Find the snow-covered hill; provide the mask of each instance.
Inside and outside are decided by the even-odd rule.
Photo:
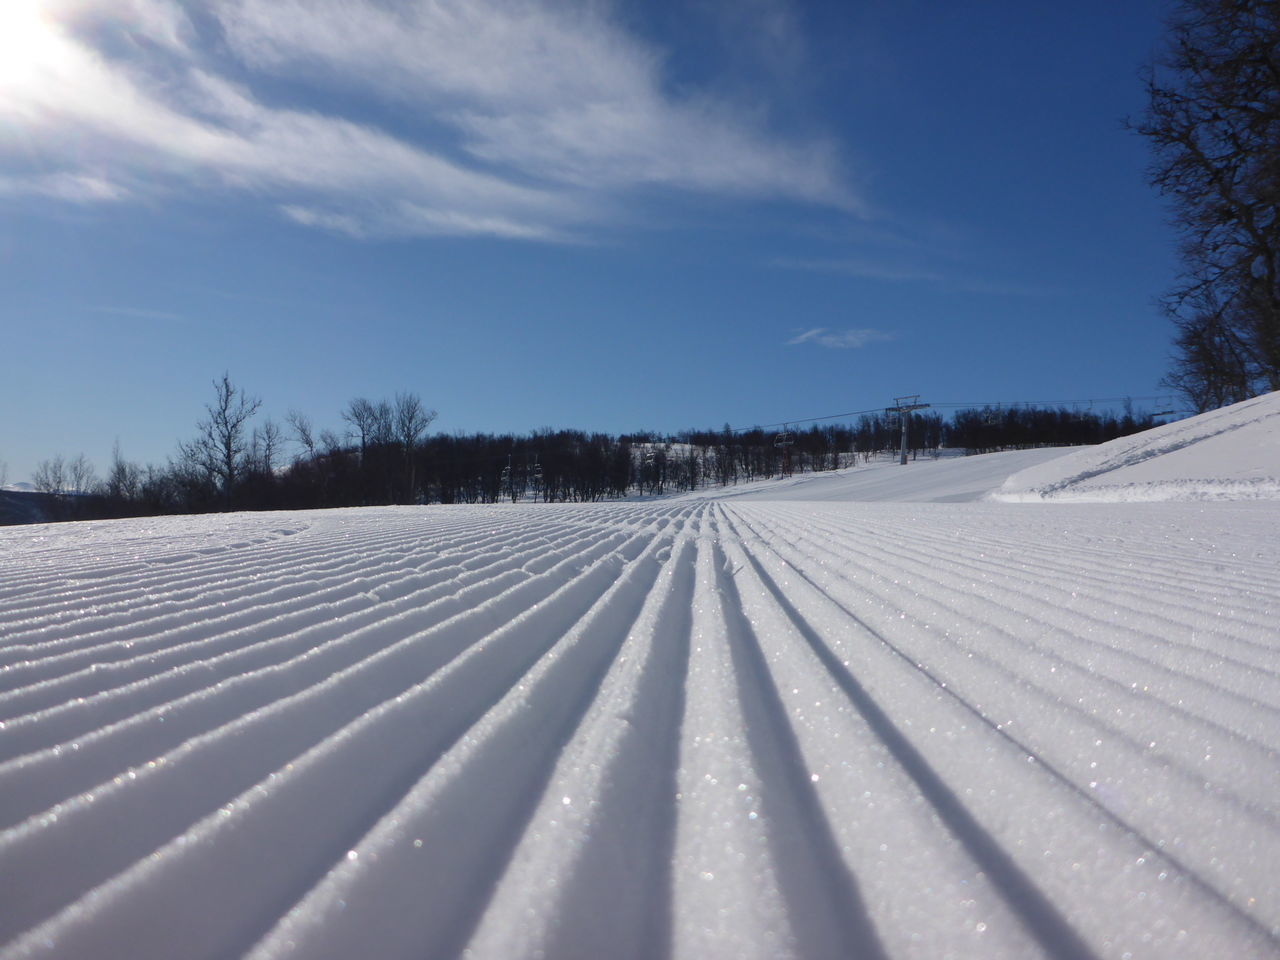
[[[1280,501],[1116,504],[882,501],[974,500],[1031,456],[1007,455],[867,468],[720,496],[625,504],[394,508],[73,523],[0,529],[0,957],[103,958],[746,958],[1280,958]],[[1265,405],[1243,408],[1251,423],[1212,436],[1275,438]]]
[[[1013,472],[1062,457],[1070,448],[1047,448],[971,456],[949,455],[936,458],[925,456],[901,465],[896,458],[882,458],[833,472],[799,474],[788,478],[753,482],[727,488],[712,488],[689,495],[698,499],[839,502],[968,502],[982,499],[998,488]]]
[[[993,496],[1004,501],[1065,500],[1099,502],[1138,501],[1280,499],[1280,391],[1096,446],[1082,448],[1065,457],[1027,468],[1011,476]]]

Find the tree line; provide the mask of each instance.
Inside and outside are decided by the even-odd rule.
[[[890,412],[863,415],[854,422],[793,429],[687,430],[671,436],[644,431],[621,435],[546,428],[529,434],[427,434],[437,415],[415,393],[401,392],[386,400],[355,398],[338,413],[343,429],[316,429],[310,417],[293,409],[281,427],[269,418],[256,422],[262,403],[224,375],[213,383],[213,396],[190,439],[181,441],[166,464],[141,466],[125,458],[117,444],[102,478],[83,454],[68,461],[60,455],[40,462],[32,479],[48,519],[79,519],[237,510],[264,510],[406,504],[467,504],[509,502],[581,502],[666,494],[800,473],[842,469],[899,451],[902,423]],[[1157,425],[1153,416],[1018,405],[957,410],[948,419],[935,412],[907,414],[907,445],[911,457],[938,455],[945,448],[969,453],[1098,443]]]

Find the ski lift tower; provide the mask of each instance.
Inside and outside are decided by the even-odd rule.
[[[783,424],[783,430],[775,436],[774,446],[782,451],[783,457],[783,471],[785,476],[790,477],[792,473],[790,454],[790,448],[794,442],[794,435],[790,430],[788,424]]]
[[[886,408],[885,413],[897,416],[901,424],[900,465],[907,465],[907,456],[909,412],[929,408],[930,404],[919,402],[919,394],[895,398],[895,406]]]

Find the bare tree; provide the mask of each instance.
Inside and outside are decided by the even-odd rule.
[[[142,474],[137,465],[123,459],[118,439],[113,447],[112,459],[103,488],[107,497],[118,502],[130,502],[140,499],[142,486]]]
[[[293,434],[292,439],[302,447],[308,459],[314,459],[316,452],[316,446],[312,424],[309,418],[302,412],[291,408],[286,417],[286,423],[291,427]]]
[[[1154,156],[1149,181],[1169,198],[1181,241],[1182,277],[1162,303],[1177,330],[1175,368],[1166,382],[1183,392],[1199,410],[1243,399],[1262,390],[1280,390],[1280,4],[1274,0],[1180,0],[1174,7],[1167,55],[1148,72],[1148,108],[1142,120],[1129,126],[1149,141]]]
[[[8,475],[8,469],[7,462],[0,460],[0,489],[7,485]]]
[[[203,472],[221,488],[224,504],[229,507],[234,489],[242,478],[247,465],[247,424],[261,406],[261,399],[250,396],[230,381],[228,373],[214,382],[215,400],[206,406],[207,417],[198,424],[199,433],[192,442],[179,445],[182,457]]]
[[[67,483],[66,463],[60,454],[50,459],[42,460],[37,466],[32,478],[33,485],[38,492],[60,497],[66,493]]]
[[[341,452],[343,445],[343,438],[332,430],[324,429],[320,432],[319,439],[319,446],[325,455],[331,458]]]
[[[280,448],[283,439],[281,431],[274,421],[268,418],[260,429],[255,428],[252,437],[253,460],[256,469],[268,476],[274,476]]]
[[[437,416],[436,411],[425,408],[416,394],[406,392],[396,394],[394,401],[393,420],[393,429],[396,440],[401,446],[405,458],[406,496],[411,503],[416,497],[416,451],[423,434]]]
[[[352,400],[341,413],[341,418],[352,426],[359,441],[362,463],[365,458],[369,444],[373,441],[378,425],[379,417],[377,407],[370,401],[362,396]]]
[[[384,502],[393,502],[395,481],[390,459],[393,455],[392,447],[396,441],[392,406],[385,400],[376,402],[360,397],[351,401],[340,416],[352,426],[360,444],[360,471],[363,502],[369,502],[369,497]]]
[[[383,400],[373,405],[373,425],[370,440],[372,444],[388,446],[396,442],[394,413],[391,404]]]
[[[82,452],[67,465],[67,479],[70,492],[77,494],[87,494],[91,492],[96,483],[96,471],[92,464]]]

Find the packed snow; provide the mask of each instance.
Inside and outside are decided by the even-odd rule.
[[[700,491],[692,496],[712,499],[759,500],[863,502],[872,501],[899,502],[968,502],[987,498],[1013,472],[1061,458],[1065,451],[1061,447],[995,453],[979,456],[964,456],[957,450],[939,456],[921,455],[908,462],[909,469],[903,469],[897,457],[881,457],[838,471],[799,474],[722,489],[713,488]]]
[[[1083,448],[1069,456],[1032,466],[1010,477],[993,496],[1005,501],[1060,500],[1106,502],[1280,499],[1280,391],[1093,447]]]
[[[77,523],[0,529],[0,957],[101,958],[903,958],[1177,958],[1280,957],[1280,501],[1007,503],[982,497],[1139,489],[1186,480],[1255,492],[1277,478],[1275,395],[1100,448],[893,463],[649,503],[386,508]]]

